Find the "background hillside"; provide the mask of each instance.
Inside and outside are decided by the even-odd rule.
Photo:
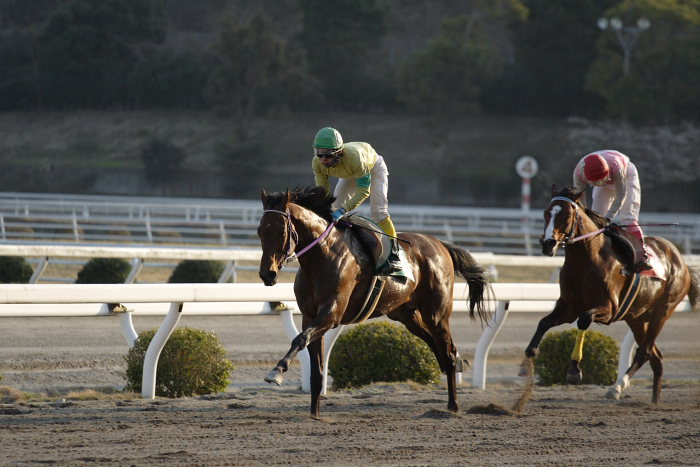
[[[59,192],[212,197],[256,198],[261,187],[273,190],[312,183],[309,167],[313,134],[320,126],[336,126],[347,140],[369,141],[389,163],[392,202],[429,204],[519,206],[520,181],[513,169],[516,158],[527,153],[538,159],[541,171],[533,182],[533,205],[547,200],[551,183],[570,184],[572,166],[586,152],[609,147],[626,152],[640,168],[645,211],[695,211],[700,204],[698,156],[700,105],[700,0],[572,0],[436,1],[392,0],[259,0],[109,0],[0,0],[0,182],[5,191]],[[648,19],[652,27],[639,32],[628,71],[623,69],[623,55],[616,33],[596,26],[598,18],[616,18],[632,29],[639,18]]]
[[[403,203],[519,207],[521,182],[514,169],[516,158],[528,153],[539,161],[540,171],[533,181],[533,206],[543,205],[549,198],[550,184],[570,184],[572,166],[586,151],[614,147],[632,156],[640,170],[646,211],[698,211],[700,193],[697,184],[700,162],[697,151],[700,146],[700,126],[635,128],[627,125],[596,123],[581,119],[480,117],[456,119],[447,124],[430,117],[345,112],[304,114],[253,120],[249,129],[261,143],[243,156],[222,162],[221,151],[235,140],[234,122],[207,112],[179,111],[106,112],[84,111],[78,112],[0,113],[0,151],[3,169],[0,174],[2,191],[13,191],[242,198],[257,199],[261,188],[278,190],[314,182],[310,170],[311,144],[316,128],[330,124],[339,128],[347,139],[370,141],[388,161],[390,171],[391,201]],[[179,170],[155,181],[148,178],[141,153],[153,138],[170,141],[185,155]]]

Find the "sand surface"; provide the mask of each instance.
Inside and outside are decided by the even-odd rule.
[[[222,394],[178,399],[143,400],[138,397],[107,400],[72,400],[68,392],[93,388],[121,388],[124,383],[124,360],[127,348],[116,318],[0,318],[0,385],[45,395],[37,401],[0,403],[0,465],[312,465],[636,465],[653,464],[700,465],[700,314],[680,313],[670,319],[657,342],[666,358],[662,404],[651,405],[650,370],[645,365],[619,402],[605,399],[606,388],[598,386],[554,387],[535,386],[531,398],[519,414],[495,409],[511,409],[522,393],[524,381],[516,375],[523,350],[543,313],[511,313],[492,347],[488,365],[486,392],[471,387],[471,372],[467,372],[459,389],[460,413],[446,411],[447,395],[444,385],[428,387],[408,383],[376,384],[353,391],[330,391],[321,406],[322,421],[309,418],[309,395],[301,392],[298,365],[292,367],[282,388],[262,383],[264,375],[289,347],[278,316],[231,317],[183,315],[180,325],[216,331],[236,365],[231,386]],[[471,359],[481,329],[459,313],[452,319],[453,334],[461,355]],[[164,318],[156,316],[133,316],[137,331],[156,327]],[[592,327],[621,340],[627,330],[624,324]]]

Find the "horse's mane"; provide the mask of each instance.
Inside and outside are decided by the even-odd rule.
[[[290,201],[298,205],[310,210],[326,220],[330,222],[332,220],[331,215],[331,206],[335,198],[326,192],[325,188],[318,186],[310,186],[302,188],[298,186],[290,191]],[[280,201],[286,196],[286,192],[275,192],[270,195],[272,200]]]
[[[598,228],[606,227],[609,223],[605,217],[598,214],[586,207],[580,202],[576,201],[579,207],[581,207],[589,218],[591,219]],[[574,200],[578,199],[580,194],[573,186],[567,186],[560,190],[558,195],[569,199]]]

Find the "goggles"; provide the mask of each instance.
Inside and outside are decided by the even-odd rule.
[[[316,157],[323,159],[330,159],[335,157],[339,155],[341,151],[341,149],[340,149],[330,152],[318,152],[318,150],[315,150],[315,153]]]

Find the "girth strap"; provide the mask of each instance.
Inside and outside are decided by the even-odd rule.
[[[381,277],[374,275],[369,288],[368,294],[360,310],[355,317],[349,324],[358,324],[363,322],[369,318],[376,307],[385,283]]]
[[[621,303],[618,311],[616,315],[614,316],[612,321],[615,322],[622,319],[629,310],[637,295],[639,291],[641,280],[641,274],[636,273],[631,281],[629,286]]]

